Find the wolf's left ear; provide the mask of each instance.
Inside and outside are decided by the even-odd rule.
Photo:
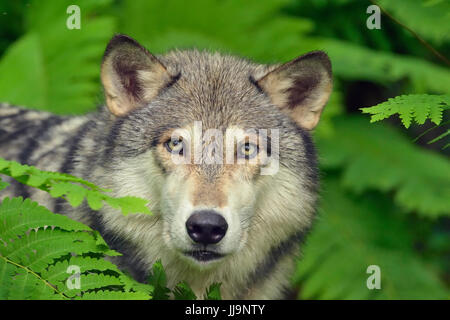
[[[332,88],[332,78],[331,63],[327,55],[321,51],[315,51],[306,54],[280,66],[265,75],[255,82],[261,89],[268,94],[274,104],[291,117],[299,126],[308,130],[312,129],[317,125],[322,111],[330,95]]]
[[[172,79],[165,67],[160,61],[136,41],[128,36],[119,34],[113,37],[107,46],[103,59],[101,71],[101,78],[105,93],[107,106],[112,113],[118,116],[124,115],[155,97],[161,89],[165,87]]]

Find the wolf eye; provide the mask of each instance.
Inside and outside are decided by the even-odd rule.
[[[255,157],[259,151],[259,147],[256,145],[252,143],[246,142],[240,146],[239,150],[238,150],[240,157],[244,157],[246,159],[250,159]]]
[[[179,139],[172,139],[168,141],[164,144],[167,150],[171,153],[176,154],[183,155],[183,147],[184,149],[183,143],[181,138]]]

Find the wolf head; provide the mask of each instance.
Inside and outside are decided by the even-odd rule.
[[[231,56],[194,51],[175,51],[156,57],[132,39],[124,35],[117,35],[109,42],[103,59],[101,77],[113,125],[109,138],[110,144],[105,161],[112,171],[110,187],[119,195],[129,194],[149,198],[157,221],[140,219],[141,227],[130,227],[129,232],[142,233],[149,232],[146,224],[161,223],[161,236],[166,247],[175,255],[189,264],[201,268],[212,266],[245,248],[257,248],[256,239],[268,246],[307,228],[314,213],[317,187],[317,180],[315,152],[308,132],[316,126],[332,89],[331,65],[327,55],[321,51],[311,52],[283,65],[261,65]]]

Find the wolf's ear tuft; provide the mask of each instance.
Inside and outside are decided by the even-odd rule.
[[[269,72],[257,81],[257,85],[265,92],[269,95],[273,103],[290,116],[299,126],[308,130],[312,129],[317,125],[322,111],[328,99],[332,89],[332,78],[331,63],[327,55],[321,51],[313,51],[297,58],[280,66]]]
[[[107,45],[103,59],[101,71],[101,78],[105,93],[107,106],[112,113],[118,116],[124,115],[155,97],[161,89],[171,81],[171,77],[162,63],[154,56],[136,41],[128,36],[119,34],[114,36]]]

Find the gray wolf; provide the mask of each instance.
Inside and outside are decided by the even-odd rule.
[[[0,108],[0,156],[43,169],[68,173],[84,178],[112,191],[114,196],[132,195],[148,199],[153,216],[139,214],[124,216],[110,207],[94,213],[85,205],[74,210],[62,201],[21,185],[6,189],[0,197],[19,195],[32,198],[55,212],[65,214],[98,230],[112,248],[123,253],[113,261],[140,281],[145,281],[148,271],[157,259],[162,259],[171,288],[180,281],[187,281],[199,297],[212,282],[222,282],[222,294],[224,299],[281,299],[289,285],[300,246],[314,219],[318,194],[317,155],[309,132],[316,126],[332,89],[331,60],[321,51],[310,52],[284,64],[262,65],[235,56],[191,50],[175,50],[156,57],[129,36],[117,35],[107,45],[101,68],[101,78],[107,103],[96,112],[82,116],[60,116],[3,104]],[[251,136],[264,131],[266,141],[272,139],[275,129],[278,133],[277,143],[264,143]],[[277,170],[272,174],[261,175],[261,168],[277,161]],[[201,123],[201,139],[194,139],[197,123]],[[225,150],[228,154],[242,161],[225,161]],[[223,135],[204,135],[210,128]],[[175,164],[177,158],[191,160],[196,160]],[[231,136],[231,144],[223,142]]]

